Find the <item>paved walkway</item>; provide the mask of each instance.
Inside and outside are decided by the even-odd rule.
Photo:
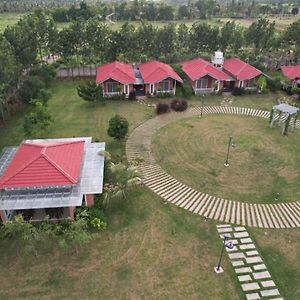
[[[250,237],[245,227],[237,226],[227,225],[217,225],[217,229],[221,239],[227,236],[234,246],[232,249],[226,248],[230,260],[240,283],[241,287],[245,294],[247,300],[257,300],[264,296],[264,299],[283,300],[278,289],[277,288],[262,258],[258,252],[254,243]]]
[[[260,204],[246,203],[219,198],[201,192],[187,186],[176,179],[162,169],[156,162],[151,153],[151,140],[156,131],[169,123],[184,118],[201,115],[201,107],[193,107],[182,113],[176,113],[174,112],[158,116],[143,123],[134,130],[128,139],[126,145],[126,154],[129,161],[133,161],[137,159],[142,159],[143,163],[139,167],[143,175],[145,185],[165,200],[199,215],[224,222],[263,228],[283,228],[300,227],[300,201],[287,203],[271,204]],[[203,115],[212,114],[224,114],[243,115],[269,119],[270,113],[266,111],[248,108],[234,107],[207,106],[203,108]],[[297,121],[296,127],[300,129],[300,122]]]

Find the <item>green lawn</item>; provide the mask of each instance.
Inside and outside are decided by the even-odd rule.
[[[0,276],[1,287],[0,299],[160,299],[238,300],[243,298],[237,278],[225,254],[223,264],[226,272],[218,277],[213,272],[213,267],[217,262],[221,244],[215,227],[216,223],[211,221],[205,222],[203,218],[168,204],[164,205],[161,199],[144,187],[130,194],[126,203],[116,203],[106,212],[108,229],[95,237],[93,241],[78,252],[60,249],[57,243],[50,240],[48,244],[42,244],[35,256],[27,256],[26,251],[20,242],[8,241],[0,241],[0,267],[3,271]],[[82,136],[92,136],[106,142],[108,150],[112,151],[116,158],[122,159],[124,155],[124,143],[119,144],[106,135],[108,119],[116,113],[122,113],[129,121],[131,130],[145,120],[153,116],[153,109],[131,101],[110,101],[104,106],[100,104],[89,104],[78,97],[76,91],[77,83],[64,81],[51,84],[52,97],[49,101],[49,109],[55,120],[45,137]],[[250,230],[266,261],[273,277],[278,285],[285,299],[294,300],[299,298],[300,275],[298,230]],[[18,144],[23,138],[22,126],[23,112],[21,111],[11,119],[5,127],[0,128],[0,147]],[[254,95],[237,98],[233,104],[252,107],[258,106],[270,109],[277,96],[272,95],[260,96]],[[219,96],[205,97],[205,105],[216,105],[222,100]],[[190,105],[200,105],[200,98],[195,97],[190,101]]]
[[[176,299],[235,300],[242,299],[242,294],[229,261],[225,257],[223,265],[226,272],[220,276],[214,273],[213,268],[217,263],[221,245],[214,222],[206,222],[201,218],[191,214],[172,205],[166,205],[156,196],[146,188],[142,188],[130,195],[130,200],[126,203],[117,203],[107,212],[109,228],[98,237],[88,246],[78,253],[72,252],[65,253],[49,242],[49,253],[39,254],[35,257],[24,259],[21,250],[18,256],[13,246],[6,243],[0,243],[0,266],[3,271],[0,276],[1,285],[0,299]]]
[[[17,23],[20,18],[26,14],[16,13],[0,13],[0,33],[2,33],[5,29],[7,26],[11,26]]]
[[[299,174],[300,164],[298,151],[300,147],[300,130],[295,130],[286,137],[281,136],[281,129],[276,126],[271,130],[268,126],[268,120],[259,118],[222,115],[210,115],[201,119],[197,117],[172,123],[161,129],[156,135],[152,144],[154,155],[160,165],[171,174],[186,184],[200,191],[222,198],[248,202],[267,203],[274,203],[274,196],[278,191],[281,195],[281,201],[291,201],[300,199],[300,178]],[[230,167],[226,168],[223,166],[226,156],[229,136],[233,136],[236,147],[230,152]]]

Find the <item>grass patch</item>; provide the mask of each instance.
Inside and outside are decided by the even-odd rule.
[[[171,174],[186,184],[199,190],[223,198],[249,202],[266,203],[274,203],[275,194],[279,191],[281,201],[292,201],[300,198],[300,178],[299,174],[300,163],[297,158],[300,145],[300,130],[295,130],[286,137],[281,136],[281,128],[268,129],[268,120],[251,117],[245,117],[222,115],[210,115],[201,119],[197,117],[172,123],[161,129],[154,138],[152,145],[154,155],[159,164]],[[229,159],[230,167],[224,168],[224,164],[227,152],[228,139],[231,134],[234,138],[235,148],[231,148]]]

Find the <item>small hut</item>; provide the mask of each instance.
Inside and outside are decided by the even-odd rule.
[[[282,131],[282,135],[286,135],[288,131],[289,126],[291,125],[291,128],[294,129],[297,119],[299,111],[299,108],[289,105],[290,104],[281,103],[281,104],[273,106],[270,116],[270,123],[269,127],[272,128],[276,119],[278,122],[279,126],[282,121],[284,124]]]

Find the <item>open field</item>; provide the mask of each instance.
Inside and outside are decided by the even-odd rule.
[[[258,118],[220,115],[214,116],[205,116],[202,120],[197,117],[172,123],[161,129],[156,135],[152,144],[154,155],[158,163],[173,176],[189,186],[206,193],[223,198],[248,202],[267,203],[274,203],[275,194],[279,191],[281,201],[291,201],[300,199],[300,178],[299,174],[300,164],[297,158],[300,145],[300,131],[296,130],[287,137],[282,137],[280,128],[276,126],[272,129],[268,129],[268,120]],[[223,165],[225,161],[229,136],[233,136],[236,147],[231,149],[229,158],[230,166],[226,169]]]
[[[25,15],[26,14],[12,13],[0,13],[0,33],[2,33],[5,29],[7,26],[11,26],[18,22],[18,21],[21,17]]]
[[[9,241],[0,241],[0,267],[3,271],[0,275],[1,288],[0,299],[161,299],[239,300],[243,298],[237,278],[225,254],[223,264],[226,271],[222,276],[216,276],[212,270],[218,259],[221,244],[215,227],[216,223],[211,221],[205,222],[203,218],[169,204],[164,205],[160,198],[144,187],[129,195],[127,202],[113,204],[106,214],[109,227],[82,250],[69,252],[60,248],[57,243],[50,241],[48,245],[42,245],[36,256],[26,256],[26,252],[22,245]],[[91,135],[95,138],[107,142],[107,147],[118,159],[124,156],[124,143],[117,143],[107,136],[106,131],[109,118],[116,113],[124,115],[130,123],[130,130],[145,120],[153,116],[153,109],[131,101],[109,101],[106,105],[86,103],[78,97],[76,91],[77,82],[55,82],[51,85],[52,96],[49,102],[49,109],[55,120],[45,137],[54,137]],[[299,230],[266,230],[250,229],[262,255],[266,259],[267,265],[285,300],[300,299],[299,252]],[[0,147],[17,144],[23,139],[22,124],[24,113],[20,112],[9,121],[6,127],[0,128]],[[236,98],[233,105],[270,109],[279,95],[249,95]],[[204,105],[215,105],[221,102],[222,96],[207,96]],[[190,105],[200,105],[200,97],[195,97],[190,101]]]
[[[243,19],[223,18],[211,18],[213,19],[203,20],[198,19],[192,20],[186,20],[164,21],[155,21],[151,22],[154,26],[158,27],[162,27],[170,23],[179,24],[185,23],[189,28],[195,22],[207,23],[214,26],[222,27],[226,22],[230,21],[234,21],[241,26],[246,28],[250,26],[252,22],[258,20],[254,18]],[[300,19],[300,15],[296,16],[280,17],[274,17],[270,16],[269,19],[271,21],[275,21],[275,27],[278,32],[282,32],[292,23]],[[0,32],[3,32],[7,26],[15,24],[24,14],[12,13],[0,13]],[[108,24],[111,28],[116,30],[121,28],[125,21],[118,21],[113,24]],[[64,28],[69,26],[70,23],[57,23],[58,29],[60,30]],[[135,26],[140,26],[141,22],[139,21],[131,21],[129,22]]]

